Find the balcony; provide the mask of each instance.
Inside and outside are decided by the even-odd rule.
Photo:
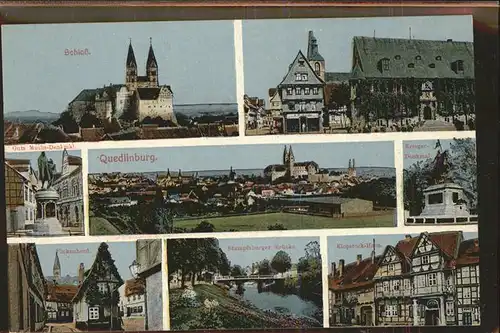
[[[396,298],[409,297],[430,295],[437,294],[453,294],[455,291],[455,287],[447,285],[436,285],[432,286],[422,287],[408,289],[408,288],[405,289],[403,288],[399,290],[379,291],[375,293],[375,298]]]
[[[413,294],[411,292],[412,290],[411,289],[407,289],[401,288],[400,290],[396,290],[380,291],[376,292],[375,298],[382,298],[401,297],[409,297]]]

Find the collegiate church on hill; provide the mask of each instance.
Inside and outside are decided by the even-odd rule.
[[[140,76],[138,72],[138,68],[131,40],[128,49],[125,67],[125,84],[111,84],[102,88],[88,89],[83,90],[68,104],[68,110],[78,123],[84,115],[89,114],[95,115],[101,121],[110,121],[113,119],[121,119],[125,114],[128,121],[142,121],[148,117],[153,119],[160,117],[161,119],[177,123],[173,108],[173,93],[170,85],[160,85],[158,77],[158,63],[153,48],[151,38],[146,64],[146,76]]]

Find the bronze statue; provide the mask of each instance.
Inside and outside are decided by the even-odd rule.
[[[48,189],[52,186],[54,179],[54,178],[56,171],[56,167],[52,159],[47,159],[45,152],[42,152],[39,157],[38,160],[38,165],[39,177],[42,184],[42,189]],[[47,183],[46,187],[45,183]]]
[[[445,149],[442,153],[442,148],[441,144],[438,139],[434,148],[438,150],[434,159],[432,163],[431,178],[434,184],[441,184],[450,181],[450,177],[449,172],[450,174],[449,152]]]

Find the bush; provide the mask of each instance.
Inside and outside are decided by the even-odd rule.
[[[280,223],[276,223],[276,224],[268,226],[268,230],[287,230],[287,229],[284,225]]]

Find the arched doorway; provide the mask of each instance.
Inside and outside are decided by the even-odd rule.
[[[425,310],[425,325],[428,326],[438,326],[440,321],[439,314],[439,303],[435,300],[433,299],[428,301]]]
[[[36,214],[36,218],[38,219],[42,219],[43,217],[43,206],[39,201],[37,204]]]
[[[50,202],[45,205],[45,218],[52,218],[56,216],[56,209],[55,204],[54,202]]]
[[[426,105],[424,108],[423,112],[424,118],[424,120],[432,120],[432,111],[430,107],[431,106]]]
[[[364,326],[373,326],[374,324],[372,320],[373,316],[373,311],[371,306],[364,306],[360,308],[361,315],[361,319],[360,317],[361,322],[360,324]]]

